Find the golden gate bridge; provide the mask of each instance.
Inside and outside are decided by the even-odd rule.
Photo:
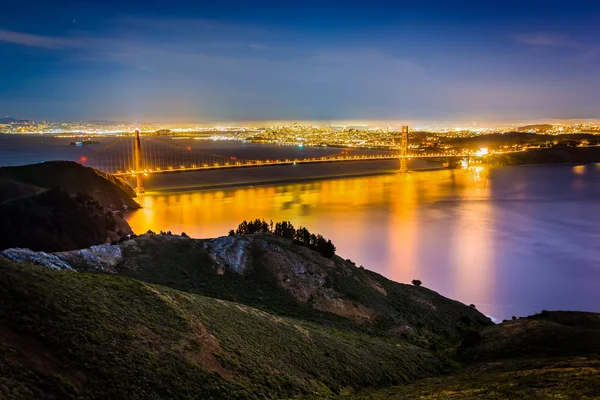
[[[193,171],[255,167],[355,161],[366,161],[398,159],[400,163],[399,168],[400,172],[408,172],[408,160],[412,158],[451,158],[456,159],[458,155],[437,153],[429,154],[410,154],[409,149],[409,131],[407,126],[403,126],[398,137],[399,146],[393,148],[379,149],[356,147],[341,148],[339,152],[323,156],[298,158],[264,159],[250,159],[211,153],[176,143],[161,136],[143,135],[136,129],[133,135],[123,136],[101,149],[79,160],[82,164],[116,176],[136,178],[136,193],[144,193],[144,177],[150,174],[157,174]]]

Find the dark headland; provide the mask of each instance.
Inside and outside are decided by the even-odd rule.
[[[419,285],[398,284],[336,255],[330,257],[284,232],[239,233],[214,239],[193,239],[184,235],[147,233],[136,237],[120,225],[119,210],[136,207],[131,189],[121,182],[73,163],[45,163],[40,165],[0,169],[3,249],[0,258],[0,399],[254,399],[273,398],[396,399],[414,398],[494,399],[598,398],[600,394],[600,314],[544,311],[540,314],[495,325],[474,306],[461,304]]]
[[[21,166],[0,168],[0,249],[12,247],[25,247],[33,250],[56,251],[72,250],[99,244],[114,242],[133,232],[122,216],[121,211],[140,207],[133,199],[135,194],[131,187],[119,179],[73,162],[57,161]]]

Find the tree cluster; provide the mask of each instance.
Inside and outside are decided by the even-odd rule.
[[[327,240],[321,234],[314,234],[304,227],[299,227],[297,230],[290,221],[283,221],[273,224],[273,220],[269,223],[263,220],[257,219],[253,221],[244,221],[240,223],[237,229],[229,231],[229,236],[241,235],[257,233],[270,233],[294,241],[294,243],[304,245],[314,250],[319,252],[324,256],[329,258],[334,257],[336,249],[331,240]]]

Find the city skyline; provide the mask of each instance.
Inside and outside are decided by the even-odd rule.
[[[595,23],[600,16],[600,7],[584,2],[510,2],[482,4],[469,0],[450,6],[438,0],[421,6],[405,2],[345,2],[345,7],[336,7],[336,2],[292,2],[281,5],[267,0],[253,3],[235,2],[226,8],[215,5],[175,1],[166,6],[156,2],[36,2],[8,4],[0,17],[0,51],[9,57],[0,66],[0,109],[3,114],[39,120],[112,120],[174,122],[249,121],[295,121],[382,120],[401,121],[541,121],[547,119],[596,119],[600,95],[595,89],[599,81],[595,68],[600,55]]]
[[[76,132],[101,132],[105,126],[110,128],[107,132],[121,132],[128,131],[132,132],[137,128],[146,131],[153,131],[163,129],[171,129],[175,131],[187,131],[211,129],[245,129],[299,126],[325,128],[389,129],[398,130],[404,125],[418,130],[441,131],[463,130],[500,132],[510,130],[529,125],[548,125],[569,127],[577,131],[582,128],[584,132],[592,127],[594,131],[600,126],[600,119],[596,118],[580,119],[545,119],[535,120],[527,119],[507,121],[472,121],[467,120],[457,121],[445,121],[387,120],[279,120],[231,121],[168,122],[152,121],[114,120],[36,120],[20,117],[5,116],[0,118],[0,132],[45,133]]]

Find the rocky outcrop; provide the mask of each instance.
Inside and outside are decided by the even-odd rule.
[[[36,252],[28,249],[16,248],[10,248],[12,249],[7,249],[0,252],[0,257],[21,263],[25,263],[37,265],[57,270],[69,270],[74,271],[73,267],[56,255],[43,252]]]
[[[93,246],[89,248],[67,252],[56,253],[55,256],[78,271],[93,272],[116,273],[115,267],[123,259],[121,247],[117,245],[106,244]]]
[[[238,235],[218,238],[203,242],[204,248],[220,270],[227,268],[242,275],[253,267],[255,263],[259,263],[276,279],[280,286],[286,289],[297,300],[303,303],[309,303],[317,310],[328,312],[359,322],[369,321],[373,319],[375,312],[356,301],[349,300],[328,285],[328,269],[339,268],[333,260],[324,257],[319,253],[306,247],[297,245],[289,246],[289,242],[271,235],[267,237],[259,235]]]
[[[15,248],[6,249],[0,252],[0,256],[7,259],[18,262],[32,264],[59,270],[65,270],[87,272],[116,273],[115,267],[122,259],[122,255],[121,246],[107,244],[103,245],[91,246],[91,248],[72,251],[55,253],[37,252],[29,249]]]
[[[210,240],[203,243],[204,248],[206,249],[211,258],[220,269],[227,267],[238,273],[243,274],[246,269],[253,263],[252,254],[252,245],[250,237],[240,236],[233,237],[227,236]]]

